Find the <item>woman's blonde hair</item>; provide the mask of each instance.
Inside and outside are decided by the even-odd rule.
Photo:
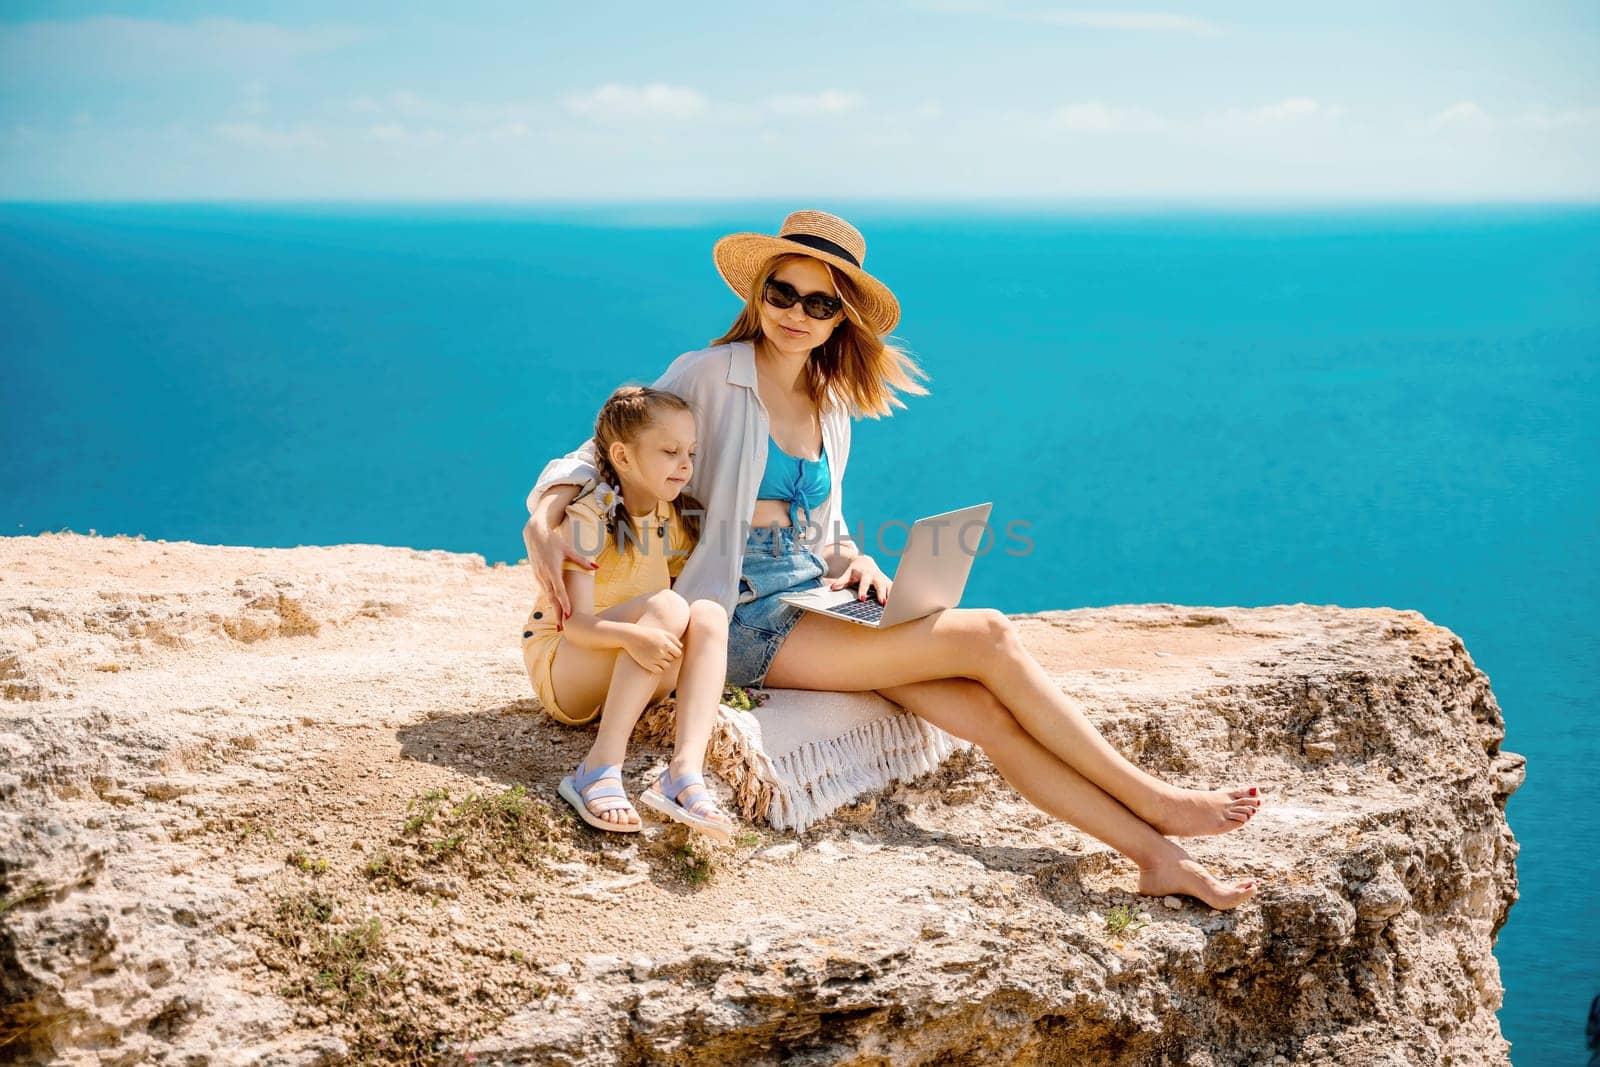
[[[595,465],[600,478],[621,493],[621,480],[610,458],[611,445],[619,441],[635,448],[642,433],[666,410],[682,410],[694,415],[691,406],[677,394],[645,386],[629,385],[617,388],[604,403],[596,419],[594,438],[596,456]],[[671,502],[675,518],[692,542],[698,542],[701,528],[700,519],[705,510],[699,501],[684,490]],[[606,518],[606,528],[620,552],[625,551],[625,537],[635,545],[640,543],[639,534],[626,507],[620,503]]]
[[[830,393],[845,403],[853,415],[879,418],[892,413],[892,407],[905,407],[895,390],[923,396],[929,392],[914,379],[928,377],[905,349],[888,343],[856,317],[854,309],[861,299],[849,277],[818,259],[828,269],[840,298],[845,302],[844,321],[840,322],[826,341],[814,349],[805,367],[807,389],[819,408],[828,407]],[[760,307],[766,282],[786,263],[799,258],[816,259],[801,253],[785,253],[770,259],[754,277],[747,302],[727,332],[711,342],[712,346],[742,341],[752,341],[762,336]]]

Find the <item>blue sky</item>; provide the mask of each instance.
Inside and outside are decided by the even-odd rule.
[[[1600,198],[1600,8],[1596,2],[1090,5],[1000,0],[863,0],[853,3],[451,3],[12,3],[0,10],[0,199],[628,200],[826,196],[904,200],[1037,199],[1595,200]]]

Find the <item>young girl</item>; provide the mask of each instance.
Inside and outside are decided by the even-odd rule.
[[[523,654],[529,677],[542,704],[560,722],[579,726],[600,718],[595,742],[574,773],[561,781],[559,793],[592,826],[614,832],[638,832],[641,820],[622,787],[621,768],[629,736],[646,707],[677,691],[675,753],[665,773],[640,797],[649,807],[725,842],[732,839],[732,823],[704,787],[702,763],[726,677],[727,610],[711,599],[689,603],[671,588],[698,539],[700,503],[682,491],[692,472],[696,427],[691,407],[678,395],[648,387],[624,386],[610,395],[596,418],[597,475],[567,508],[562,530],[584,563],[565,560],[562,577],[572,612],[563,621],[557,601],[542,593],[523,630]]]

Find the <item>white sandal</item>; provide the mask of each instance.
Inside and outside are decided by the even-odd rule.
[[[723,813],[705,787],[703,775],[692,771],[674,781],[669,766],[662,774],[657,783],[647,788],[641,795],[641,802],[671,819],[698,829],[720,842],[727,843],[733,839],[731,820],[721,821],[709,817],[711,813]],[[676,798],[689,791],[689,803],[685,805],[678,803]]]
[[[590,771],[584,770],[584,762],[580,763],[574,774],[563,778],[557,790],[560,794],[590,826],[611,832],[632,833],[640,832],[642,826],[637,811],[628,800],[622,785],[621,764],[603,766]],[[601,817],[606,813],[624,810],[632,812],[635,821],[628,823],[611,821]],[[609,799],[612,803],[602,806],[598,813],[590,809],[590,802]],[[617,785],[598,785],[601,781],[610,778],[616,779]]]

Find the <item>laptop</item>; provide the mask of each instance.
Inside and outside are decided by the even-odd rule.
[[[830,591],[825,577],[820,588],[779,595],[779,599],[800,608],[874,628],[883,629],[959,605],[976,551],[983,543],[992,501],[917,520],[911,529],[893,579],[892,604],[883,604],[873,593],[865,600],[858,599],[859,590],[852,586]]]

